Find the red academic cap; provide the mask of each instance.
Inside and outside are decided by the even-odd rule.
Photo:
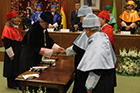
[[[7,15],[7,20],[8,20],[14,17],[18,16],[17,12],[12,10],[8,12]]]
[[[105,11],[101,11],[98,15],[98,17],[100,17],[108,20],[109,22],[110,20],[110,16],[108,12],[109,11],[103,10]]]

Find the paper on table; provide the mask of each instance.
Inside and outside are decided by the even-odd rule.
[[[47,28],[48,32],[53,32],[54,30],[55,29],[49,28]]]
[[[60,32],[69,32],[71,30],[67,29],[61,29]]]
[[[22,76],[25,80],[29,78],[30,77],[34,77],[38,78],[39,76],[39,74],[29,74],[25,75],[22,75]]]
[[[126,35],[130,35],[131,33],[131,31],[121,31],[120,35],[121,34]]]
[[[55,62],[55,59],[43,59],[45,60],[41,60],[44,62]]]
[[[37,69],[41,68],[39,69],[45,69],[49,67],[47,66],[36,66],[31,68]]]

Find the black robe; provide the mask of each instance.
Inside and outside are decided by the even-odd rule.
[[[107,93],[114,93],[114,87],[116,87],[117,86],[116,81],[116,72],[115,67],[114,69],[108,70],[94,70],[93,72],[98,75],[102,75],[102,76],[99,81],[95,88],[94,90],[93,88],[93,93],[106,93],[104,91],[106,90],[104,89],[109,89],[106,91],[108,91]],[[75,79],[73,91],[72,93],[87,93],[87,91],[85,85],[87,78],[89,74],[89,71],[85,72],[82,71],[77,69],[77,67],[81,60],[85,52],[86,51],[82,49],[75,45],[74,44],[73,49],[77,54],[75,56]],[[103,88],[104,84],[106,84],[106,88],[104,88],[104,86]],[[112,90],[109,90],[110,88]]]
[[[30,25],[31,27],[31,21],[29,17],[28,19],[25,15],[22,20],[23,30],[28,29],[29,29]],[[27,28],[26,29],[26,27],[27,27]]]
[[[121,31],[131,31],[131,34],[135,34],[136,29],[134,28],[136,27],[132,28],[128,29],[130,30],[126,30],[126,27],[121,27]],[[129,27],[132,23],[133,22],[126,22],[124,21]],[[122,19],[122,21],[123,21],[123,20]],[[135,23],[136,23],[136,22],[135,21]]]
[[[17,41],[9,39],[5,37],[3,38],[5,39],[2,39],[4,44],[5,50],[9,48],[11,46],[15,55],[14,54],[14,59],[11,61],[9,57],[5,51],[4,61],[4,65],[3,76],[6,77],[11,77],[16,78],[19,74],[19,60],[20,56],[21,46],[22,45],[20,41]]]
[[[116,85],[116,77],[114,77],[114,74],[117,74],[113,71],[115,71],[115,67],[114,69],[104,70],[99,69],[97,70],[93,70],[92,72],[100,76],[101,76],[96,86],[95,87],[92,91],[92,93],[114,93],[114,88]]]
[[[40,63],[42,57],[43,56],[39,54],[41,47],[52,48],[52,47],[54,43],[53,39],[49,36],[48,31],[45,32],[46,38],[46,46],[44,46],[44,34],[43,32],[44,30],[39,23],[39,21],[35,22],[37,23],[34,23],[32,27],[31,26],[29,30],[26,34],[23,39],[22,44],[23,42],[23,47],[21,51],[20,64],[20,73],[22,73],[30,69],[30,67],[35,66]]]
[[[86,79],[87,81],[87,77],[89,73],[90,72],[84,72],[77,69],[77,67],[81,60],[85,52],[86,51],[82,49],[75,45],[74,44],[73,49],[77,54],[75,56],[75,79],[73,91],[72,93],[87,93],[85,85]]]

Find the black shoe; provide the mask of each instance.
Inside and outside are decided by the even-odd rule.
[[[15,87],[9,87],[7,88],[13,89],[17,89],[16,85]]]

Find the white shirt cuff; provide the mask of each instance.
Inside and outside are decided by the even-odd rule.
[[[58,27],[58,23],[57,22],[53,24],[54,28],[57,28]]]
[[[42,47],[39,53],[39,54],[49,58],[52,56],[53,52],[53,50],[51,49],[43,48]]]
[[[13,51],[12,47],[8,47],[10,48],[6,49],[6,52],[7,54],[10,58],[14,56],[15,55]]]
[[[73,49],[73,45],[69,47],[66,49],[66,55],[69,56],[76,55],[76,53]]]
[[[55,43],[54,44],[52,48],[53,50],[56,49],[60,48],[60,46]]]
[[[31,24],[34,24],[34,21],[32,21]]]

